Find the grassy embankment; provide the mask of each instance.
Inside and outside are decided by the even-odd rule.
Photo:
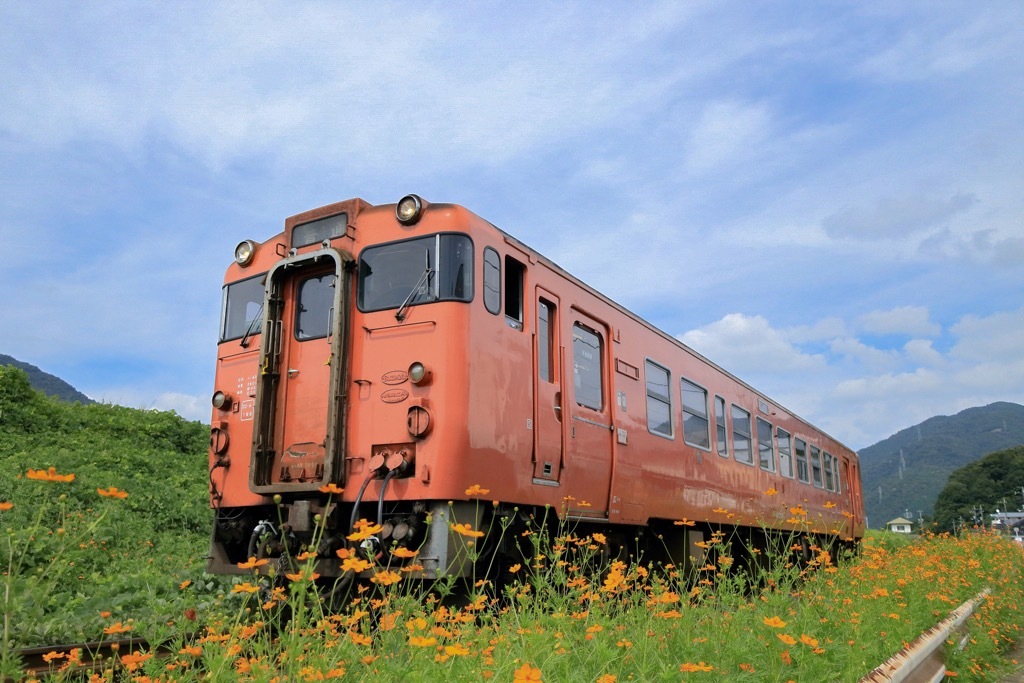
[[[273,590],[265,577],[225,580],[200,573],[211,521],[205,506],[205,427],[166,414],[104,406],[65,406],[33,393],[17,372],[0,368],[0,523],[7,533],[0,551],[3,629],[0,674],[17,675],[16,647],[135,634],[171,645],[180,655],[171,661],[126,656],[130,680],[378,680],[717,681],[856,680],[984,586],[994,590],[971,621],[971,640],[949,662],[960,680],[993,680],[1010,665],[1000,656],[1020,636],[1024,591],[1024,559],[1018,546],[983,532],[915,540],[878,534],[868,537],[858,558],[839,564],[821,549],[807,568],[786,563],[787,547],[772,552],[783,558],[754,578],[729,571],[728,538],[711,539],[709,561],[690,575],[599,561],[603,537],[564,526],[551,535],[541,526],[522,538],[521,582],[499,601],[486,583],[477,585],[461,608],[439,599],[455,586],[441,581],[423,598],[397,567],[375,567],[375,581],[350,592],[336,615],[324,611],[306,565],[288,586]],[[506,534],[498,519],[488,530],[463,529],[466,553],[474,554],[479,533]],[[358,558],[344,558],[352,570],[361,568]]]

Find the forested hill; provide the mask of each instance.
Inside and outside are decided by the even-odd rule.
[[[94,401],[60,378],[43,371],[34,365],[20,361],[8,355],[0,354],[0,368],[10,365],[22,370],[27,374],[29,382],[32,387],[48,396],[54,396],[64,401],[90,404]]]
[[[1024,406],[1007,402],[998,402],[986,406],[967,409],[952,416],[937,416],[903,430],[876,444],[859,451],[866,511],[870,528],[882,528],[886,522],[909,511],[915,522],[919,511],[926,516],[932,515],[936,499],[953,472],[988,454],[1024,444]]]

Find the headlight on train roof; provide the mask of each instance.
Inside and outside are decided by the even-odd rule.
[[[410,194],[402,198],[396,206],[396,219],[403,225],[413,225],[420,219],[422,212],[422,201],[416,194]]]
[[[256,249],[256,245],[254,241],[250,240],[245,240],[236,246],[234,254],[235,261],[239,266],[244,267],[248,266],[254,258]]]

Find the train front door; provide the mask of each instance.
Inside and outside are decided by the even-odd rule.
[[[609,354],[607,326],[574,309],[570,313],[572,344],[565,375],[571,374],[571,389],[569,398],[565,402],[567,411],[567,467],[566,478],[574,499],[568,500],[568,515],[576,517],[607,518],[612,464],[613,434],[610,376],[608,370]]]
[[[537,318],[534,352],[535,361],[534,384],[534,483],[556,485],[560,479],[563,466],[564,442],[564,430],[562,417],[564,404],[562,391],[563,363],[559,330],[559,309],[557,296],[537,287],[535,306]]]
[[[267,274],[263,338],[259,371],[250,487],[256,492],[308,491],[339,479],[343,433],[338,427],[344,409],[341,382],[343,375],[347,302],[344,283],[346,258],[331,248],[286,259]]]

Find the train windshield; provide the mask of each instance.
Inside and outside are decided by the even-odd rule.
[[[221,330],[221,342],[240,338],[244,339],[260,333],[264,296],[264,273],[254,277],[227,285],[224,289]]]
[[[362,252],[359,262],[358,307],[363,312],[393,309],[404,309],[412,305],[437,301],[470,301],[473,296],[473,279],[472,244],[468,236],[459,234],[437,234],[368,248]]]

